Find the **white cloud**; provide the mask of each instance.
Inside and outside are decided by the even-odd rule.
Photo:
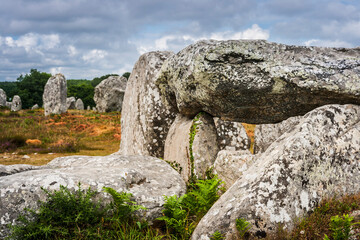
[[[72,57],[76,55],[77,54],[77,50],[73,45],[69,45],[71,46],[68,46],[68,50],[67,51],[70,57],[71,56]]]
[[[21,36],[17,39],[16,40],[9,36],[5,37],[5,43],[8,47],[15,48],[13,47],[23,48],[28,52],[34,51],[35,52],[41,52],[41,50],[49,50],[59,46],[60,42],[60,38],[59,35],[55,34],[47,34],[49,35],[44,34],[28,33]]]
[[[324,40],[316,39],[312,39],[305,42],[304,43],[305,46],[311,46],[328,47],[344,47],[349,48],[353,47],[352,44],[349,43],[344,41],[337,40],[331,41],[333,40]]]
[[[106,51],[97,49],[94,49],[92,50],[86,54],[83,55],[82,58],[85,62],[94,62],[99,60],[105,58],[105,57],[108,53]]]
[[[54,68],[50,68],[50,72],[53,76],[54,75],[58,73],[64,73],[62,72],[63,68],[61,67],[52,67]]]
[[[253,24],[251,28],[244,30],[246,31],[234,32],[229,31],[223,32],[216,32],[211,34],[209,38],[216,40],[227,40],[232,39],[236,40],[243,39],[265,39],[265,40],[269,39],[270,34],[268,30],[261,29],[257,24]]]
[[[166,35],[154,40],[147,42],[143,40],[131,41],[127,42],[130,44],[134,44],[137,48],[137,51],[141,54],[151,51],[158,50],[165,51],[163,50],[178,51],[190,44],[194,43],[200,40],[208,39],[221,40],[228,40],[233,39],[237,40],[242,39],[269,39],[270,34],[268,30],[263,29],[256,24],[253,24],[251,27],[243,31],[237,32],[225,31],[227,32],[216,32],[206,35],[197,36],[187,35]]]

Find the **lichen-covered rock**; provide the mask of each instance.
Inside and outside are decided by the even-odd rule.
[[[94,97],[94,101],[96,104],[96,109],[100,112],[122,111],[123,100],[126,88],[127,82],[127,78],[120,76],[110,76],[95,87]]]
[[[11,104],[13,103],[9,102],[8,103],[7,101],[5,106],[9,108],[10,110],[11,108]]]
[[[226,121],[216,117],[214,119],[218,138],[217,136],[218,143],[220,150],[226,149],[231,150],[246,150],[250,149],[250,144],[251,142],[247,134],[245,129],[242,124],[238,122]]]
[[[32,106],[31,110],[34,110],[39,109],[39,105],[37,104],[36,104]]]
[[[163,196],[168,196],[175,195],[180,196],[184,194],[186,190],[185,184],[178,173],[162,160],[153,157],[145,156],[127,156],[112,155],[108,156],[95,157],[83,156],[75,156],[63,157],[55,159],[43,168],[0,177],[0,239],[5,235],[4,229],[7,224],[13,221],[25,207],[34,208],[38,207],[38,200],[45,200],[45,194],[39,187],[43,187],[48,190],[54,190],[59,189],[60,185],[66,186],[70,189],[75,189],[80,181],[83,189],[90,187],[94,190],[101,191],[104,186],[113,188],[117,191],[123,191],[132,193],[137,203],[147,207],[145,218],[151,221],[155,218],[161,216],[161,211],[164,200]],[[107,194],[101,193],[100,198],[109,199]]]
[[[36,166],[24,164],[8,165],[1,165],[0,163],[0,177],[3,176],[10,175],[21,172],[25,171],[34,170],[32,169],[37,169],[40,167]]]
[[[359,193],[360,187],[360,106],[352,105],[328,105],[316,109],[306,114],[293,130],[285,133],[267,148],[265,152],[259,155],[251,167],[247,170],[243,174],[213,206],[200,222],[194,232],[192,239],[209,239],[209,236],[217,230],[226,234],[226,239],[231,239],[237,232],[235,224],[237,218],[244,218],[252,224],[251,233],[258,236],[263,236],[275,229],[278,224],[283,224],[287,229],[291,229],[294,220],[313,210],[322,198],[339,194],[346,194]]]
[[[22,104],[20,96],[16,95],[15,95],[12,100],[11,105],[11,111],[20,111],[22,108]]]
[[[254,151],[255,154],[264,152],[268,147],[270,145],[275,141],[283,134],[286,132],[291,131],[299,122],[302,117],[301,116],[297,116],[295,117],[291,117],[279,123],[273,124],[262,124],[256,125],[254,133],[255,136]]]
[[[75,105],[76,101],[75,97],[71,96],[73,97],[68,97],[66,100],[67,109],[76,109]]]
[[[347,49],[343,48],[329,48],[294,46],[272,43],[262,40],[240,40],[218,41],[211,40],[207,41],[201,41],[187,47],[167,60],[163,66],[156,82],[167,101],[171,103],[178,108],[181,114],[191,117],[202,111],[227,120],[257,124],[264,123],[275,123],[293,116],[302,115],[317,107],[328,104],[360,104],[360,48]]]
[[[218,176],[226,185],[227,189],[228,188],[233,185],[242,175],[256,160],[257,156],[253,154],[248,150],[242,150],[238,151],[230,150],[220,150],[218,154],[214,163],[214,171]]]
[[[164,105],[160,97],[159,91],[155,84],[156,75],[160,69],[164,61],[174,53],[169,52],[152,52],[142,55],[136,63],[129,78],[124,98],[124,103],[122,108],[121,121],[122,130],[120,148],[119,154],[128,155],[147,155],[159,157],[164,157],[164,146],[166,137],[171,124],[174,120],[176,115],[176,111],[173,107]]]
[[[6,98],[7,98],[6,94],[4,90],[0,88],[0,106],[6,106]]]
[[[181,171],[181,175],[185,181],[188,181],[191,176],[192,168],[195,176],[203,178],[206,172],[213,164],[216,158],[216,156],[219,150],[217,142],[217,137],[215,125],[212,117],[206,113],[202,113],[198,118],[194,120],[178,114],[175,120],[171,126],[165,143],[165,149],[164,160],[168,161],[176,166],[178,164]],[[194,125],[196,128],[196,132],[194,127]]]
[[[43,103],[45,116],[47,116],[51,114],[60,114],[66,112],[67,108],[66,102],[67,96],[67,83],[65,78],[64,75],[60,74],[56,74],[55,76],[50,77],[46,84],[44,88],[43,99]]]
[[[83,102],[80,98],[76,100],[75,107],[77,110],[84,110],[84,103]]]

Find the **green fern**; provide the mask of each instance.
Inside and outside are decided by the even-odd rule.
[[[243,218],[240,218],[236,219],[236,227],[239,233],[241,239],[242,239],[251,227],[251,224],[248,222]]]
[[[214,232],[210,237],[210,240],[223,240],[225,238],[223,234],[218,231]]]

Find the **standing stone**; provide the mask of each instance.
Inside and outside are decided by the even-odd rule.
[[[237,122],[226,121],[216,117],[214,118],[217,134],[217,139],[220,150],[226,149],[231,150],[246,150],[250,149],[250,144],[251,142],[247,134],[245,129],[241,123]]]
[[[147,155],[159,157],[164,157],[164,150],[165,140],[171,125],[175,118],[177,112],[173,107],[165,105],[161,100],[159,91],[155,84],[156,76],[164,61],[174,53],[169,52],[151,52],[142,55],[136,63],[129,78],[124,98],[124,103],[122,107],[121,122],[122,130],[120,148],[119,154],[128,155]]]
[[[31,110],[35,110],[39,108],[39,106],[40,105],[36,104],[31,108]]]
[[[45,116],[47,116],[51,114],[60,114],[66,112],[67,108],[66,102],[67,96],[67,83],[65,78],[64,75],[63,75],[59,73],[54,76],[50,77],[45,86],[43,96],[43,100]]]
[[[95,87],[94,98],[94,102],[96,103],[96,107],[99,112],[103,112],[120,111],[122,110],[123,100],[126,88],[127,82],[127,78],[120,76],[110,76]]]
[[[171,126],[165,143],[165,149],[164,160],[168,161],[174,165],[178,164],[181,169],[181,175],[185,181],[188,181],[191,176],[192,170],[196,177],[204,178],[207,170],[212,167],[217,155],[219,148],[217,142],[217,134],[213,118],[209,115],[203,112],[199,117],[194,120],[178,114],[175,120]],[[190,142],[192,142],[192,146],[190,146]]]
[[[11,108],[11,106],[12,102],[6,102],[6,105],[5,106],[9,108],[10,110]]]
[[[22,109],[22,105],[21,98],[17,95],[15,95],[12,100],[11,105],[11,111],[18,111]]]
[[[269,146],[266,151],[258,156],[256,161],[242,175],[220,198],[200,221],[193,234],[191,239],[208,239],[213,232],[218,231],[226,234],[226,239],[232,239],[237,235],[236,224],[236,219],[245,218],[251,225],[250,233],[256,236],[266,236],[268,232],[273,232],[280,224],[291,231],[295,219],[302,217],[312,211],[323,198],[352,194],[360,192],[360,106],[354,105],[326,105],[307,113],[291,131],[285,133]]]
[[[266,149],[282,135],[286,132],[291,131],[299,122],[302,117],[298,116],[294,117],[291,117],[279,123],[273,124],[262,124],[256,125],[254,134],[255,134],[254,152],[255,154],[265,152]]]
[[[83,102],[80,98],[76,100],[75,107],[77,110],[84,110],[84,106]]]
[[[76,101],[75,97],[71,96],[73,97],[68,97],[66,100],[67,109],[76,109],[75,105]]]
[[[88,111],[92,109],[91,108],[90,106],[87,106],[87,109]]]
[[[97,111],[96,107],[93,107],[92,109],[93,111]]]
[[[164,63],[156,83],[169,103],[177,107],[180,113],[191,118],[199,112],[203,111],[226,120],[258,124],[276,123],[292,116],[302,115],[320,106],[328,104],[360,104],[360,48],[347,49],[343,48],[328,48],[297,46],[292,46],[268,42],[263,40],[240,40],[218,41],[211,40],[207,41],[201,41],[189,46],[170,58]]]
[[[7,98],[6,94],[4,90],[0,88],[0,106],[6,106],[6,98]]]

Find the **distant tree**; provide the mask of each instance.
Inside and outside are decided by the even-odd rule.
[[[91,84],[87,83],[81,83],[77,85],[72,85],[68,86],[67,96],[70,97],[70,96],[74,96],[76,99],[81,98],[82,102],[83,101],[85,108],[88,106],[93,107],[95,106],[95,103],[93,99],[94,95],[94,88]]]
[[[122,76],[128,79],[129,79],[130,73],[131,72],[125,72]]]
[[[91,82],[92,86],[95,88],[99,83],[105,79],[106,79],[111,76],[120,76],[117,74],[109,74],[99,77],[94,78]]]
[[[24,109],[28,109],[32,107],[33,105],[38,104],[40,107],[43,104],[42,97],[44,91],[44,87],[46,83],[51,76],[51,74],[44,72],[40,72],[36,70],[38,69],[31,69],[30,74],[26,74],[25,76],[21,75],[17,78],[17,82],[16,83],[18,90],[18,94],[21,98],[22,102],[22,106]]]

